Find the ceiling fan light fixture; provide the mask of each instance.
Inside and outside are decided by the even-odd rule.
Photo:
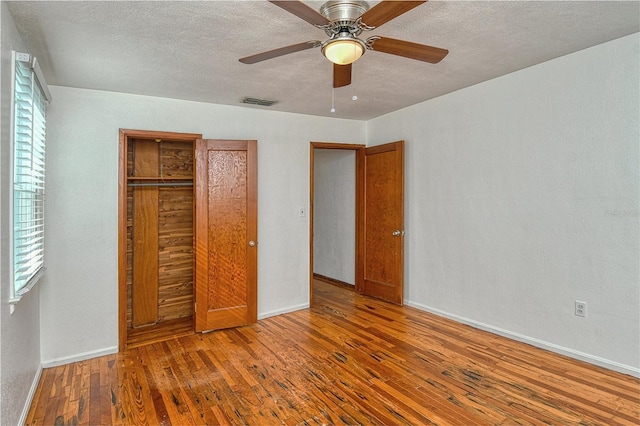
[[[333,63],[339,65],[347,65],[352,63],[359,59],[363,55],[366,50],[366,46],[363,41],[351,35],[341,35],[329,40],[322,45],[322,51],[324,56]]]

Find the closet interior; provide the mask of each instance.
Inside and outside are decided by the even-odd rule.
[[[127,348],[168,337],[193,333],[194,295],[194,145],[192,141],[134,138],[129,138],[126,151],[127,179],[126,258],[126,308]]]

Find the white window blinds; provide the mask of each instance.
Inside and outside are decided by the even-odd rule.
[[[44,243],[44,222],[46,103],[50,96],[43,78],[37,78],[41,73],[34,57],[28,54],[13,52],[14,66],[13,151],[13,272],[14,282],[12,299],[17,299],[33,286],[43,271]]]

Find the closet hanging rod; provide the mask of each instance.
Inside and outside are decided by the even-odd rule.
[[[127,176],[127,180],[138,181],[169,181],[167,180],[175,181],[177,180],[182,181],[192,181],[194,177],[190,176]]]
[[[127,186],[130,187],[166,187],[187,186],[193,186],[193,182],[157,182],[153,183],[150,182],[146,183],[128,183]]]

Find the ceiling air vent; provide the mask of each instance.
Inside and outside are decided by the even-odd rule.
[[[242,101],[242,103],[255,105],[266,106],[271,106],[278,102],[274,100],[261,99],[249,97],[245,97]]]

